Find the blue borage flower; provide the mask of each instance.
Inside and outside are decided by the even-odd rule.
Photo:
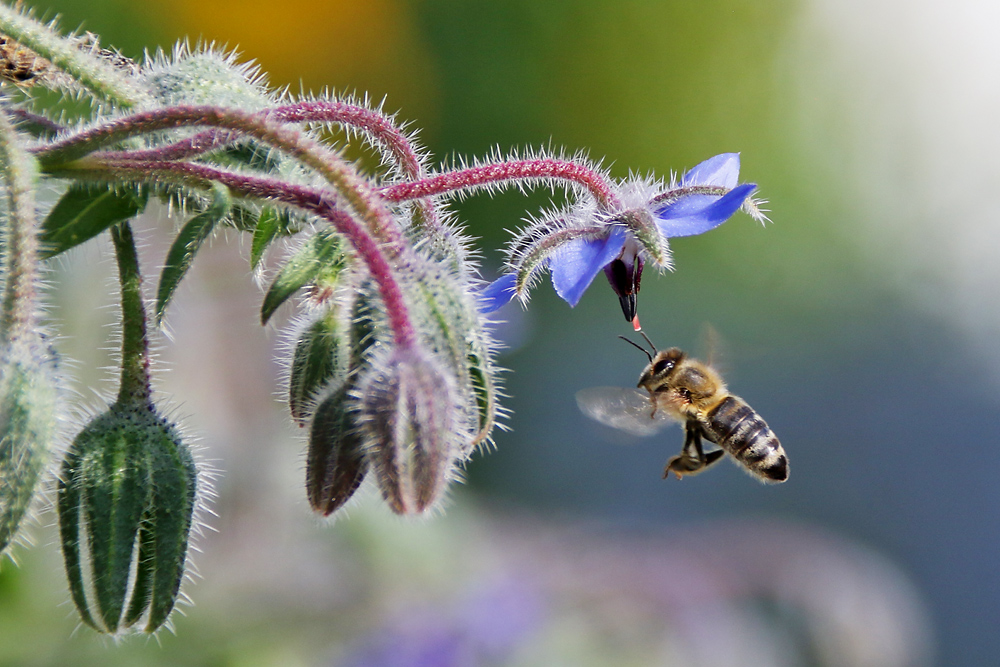
[[[572,306],[576,305],[597,274],[603,270],[619,298],[625,318],[638,328],[636,296],[639,291],[644,264],[648,260],[661,270],[672,269],[668,238],[701,234],[719,226],[741,208],[759,221],[767,220],[758,201],[752,197],[756,184],[738,184],[739,154],[727,153],[705,160],[665,188],[663,182],[647,178],[631,177],[619,184],[620,209],[613,211],[600,210],[592,200],[582,199],[564,208],[543,213],[517,235],[507,247],[507,272],[480,292],[481,312],[493,312],[517,296],[524,301],[543,268],[549,268],[556,293]]]

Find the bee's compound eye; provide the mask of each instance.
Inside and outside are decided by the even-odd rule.
[[[653,368],[653,375],[658,376],[667,372],[673,368],[675,364],[674,360],[668,358],[664,358],[656,362]]]

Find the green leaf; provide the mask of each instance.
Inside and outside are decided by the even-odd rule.
[[[156,319],[157,325],[161,322],[167,306],[182,279],[191,265],[196,254],[217,225],[230,211],[232,200],[228,189],[221,184],[213,183],[213,200],[206,210],[192,218],[180,231],[169,251],[161,275],[157,292]]]
[[[277,309],[298,290],[308,284],[314,283],[327,287],[334,286],[341,272],[347,264],[345,241],[336,233],[328,229],[320,229],[306,243],[281,269],[265,295],[261,310],[262,324],[266,324]]]
[[[43,258],[53,257],[92,238],[111,226],[134,217],[146,207],[147,191],[118,191],[90,186],[74,185],[64,194],[43,223],[40,236]]]
[[[279,232],[279,216],[273,207],[264,207],[260,214],[252,239],[250,259],[252,269],[256,269],[263,256],[266,249],[277,236]]]

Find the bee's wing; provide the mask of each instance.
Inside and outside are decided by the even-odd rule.
[[[579,408],[587,416],[605,425],[642,437],[653,435],[674,421],[661,409],[654,410],[648,393],[635,389],[602,386],[583,389],[576,393],[576,397]]]

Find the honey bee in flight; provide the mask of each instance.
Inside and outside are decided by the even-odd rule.
[[[664,472],[664,479],[672,472],[678,479],[701,472],[728,454],[754,476],[766,483],[784,482],[788,477],[788,460],[779,440],[764,420],[742,399],[729,393],[720,375],[709,365],[689,357],[677,347],[659,352],[645,334],[640,332],[652,349],[652,353],[627,338],[622,338],[645,353],[650,361],[641,374],[636,389],[613,387],[594,387],[577,392],[577,403],[584,414],[606,425],[640,436],[653,435],[670,422],[680,422],[685,428],[684,443],[680,454],[669,459]],[[706,451],[702,446],[703,439],[719,447]]]

